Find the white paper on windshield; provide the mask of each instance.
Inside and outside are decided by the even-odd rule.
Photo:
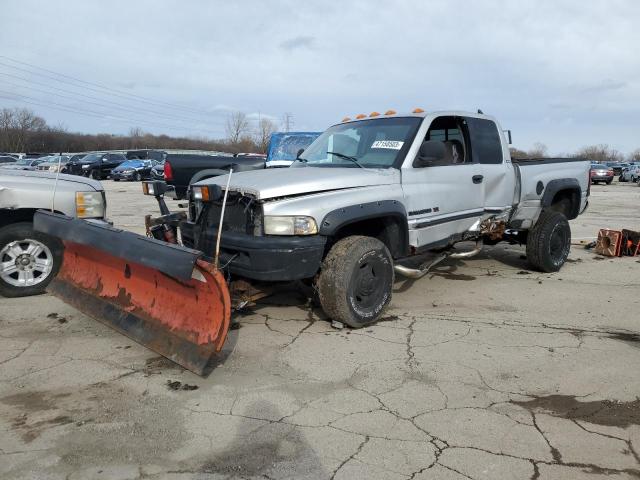
[[[379,140],[375,141],[370,148],[387,149],[400,150],[405,142],[401,141]]]

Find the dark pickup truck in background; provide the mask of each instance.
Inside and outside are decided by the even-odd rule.
[[[186,199],[187,191],[190,184],[204,179],[226,174],[232,167],[234,172],[265,169],[265,156],[240,155],[236,156],[228,155],[179,154],[167,154],[164,164],[164,178],[167,184],[175,189],[175,199]]]
[[[87,155],[76,161],[70,160],[67,164],[67,173],[89,177],[98,180],[105,179],[109,177],[113,169],[127,160],[126,155],[119,153],[107,153],[95,152]]]

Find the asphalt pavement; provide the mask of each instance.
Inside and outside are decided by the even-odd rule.
[[[568,262],[558,274],[543,274],[529,270],[522,246],[497,245],[469,260],[444,261],[429,275],[417,281],[397,279],[392,304],[378,324],[359,330],[337,329],[295,289],[282,291],[237,316],[223,353],[208,377],[202,378],[182,369],[51,296],[0,300],[0,477],[4,479],[225,479],[229,478],[302,479],[504,479],[640,478],[640,258],[611,259],[598,256],[578,243],[593,238],[601,227],[640,229],[640,188],[632,184],[593,185],[590,209],[572,223],[574,243]],[[117,226],[143,232],[143,214],[157,212],[152,198],[141,195],[140,184],[106,181],[109,215]]]

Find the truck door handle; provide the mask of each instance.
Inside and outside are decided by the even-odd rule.
[[[474,184],[478,184],[482,183],[484,177],[482,176],[484,175],[474,175],[472,178],[472,180]]]

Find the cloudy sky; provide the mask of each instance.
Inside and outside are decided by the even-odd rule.
[[[72,131],[125,133],[135,125],[152,132],[223,137],[226,115],[237,109],[256,119],[259,115],[281,120],[285,112],[291,113],[295,130],[321,130],[347,115],[390,109],[408,110],[418,106],[428,110],[482,110],[498,117],[504,128],[512,129],[516,146],[527,149],[538,141],[548,145],[550,152],[560,154],[588,144],[606,143],[626,153],[640,146],[640,4],[637,0],[493,1],[292,1],[177,1],[0,0],[0,107],[28,106],[53,124],[61,123]]]

